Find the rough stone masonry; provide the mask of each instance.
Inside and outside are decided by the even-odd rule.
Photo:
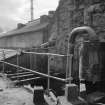
[[[50,31],[51,39],[56,40],[56,44],[55,48],[53,52],[62,54],[66,54],[67,52],[67,46],[68,36],[70,32],[73,28],[75,28],[79,26],[91,26],[95,31],[99,37],[102,41],[105,41],[105,0],[60,0],[59,3],[59,4],[52,19],[50,26]],[[60,66],[62,69],[63,61],[65,60],[62,60],[62,64]]]

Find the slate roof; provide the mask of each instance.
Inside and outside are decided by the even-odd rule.
[[[48,26],[48,22],[42,23],[40,23],[40,19],[37,19],[37,20],[30,22],[26,23],[25,26],[21,27],[23,28],[18,29],[18,28],[8,32],[1,35],[0,34],[0,38],[14,35],[20,34],[21,36],[22,33],[33,32],[41,30],[47,27]]]

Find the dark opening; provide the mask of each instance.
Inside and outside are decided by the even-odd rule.
[[[105,43],[99,42],[92,42],[94,43],[87,42],[89,43],[85,43],[83,53],[83,60],[82,64],[83,62],[82,73],[81,78],[85,79],[86,89],[87,93],[91,93],[97,91],[101,92],[105,92]]]

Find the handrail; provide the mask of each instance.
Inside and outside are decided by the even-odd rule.
[[[45,53],[33,52],[28,52],[21,50],[19,51],[26,54],[31,54],[44,55],[48,55],[59,56],[64,57],[68,55],[59,54],[51,53]],[[0,52],[4,51],[4,53],[9,52],[11,52],[14,51],[12,52],[16,51],[18,53],[17,51],[19,50],[9,50],[5,51],[4,50],[0,51]]]
[[[4,59],[0,61],[1,62],[3,63],[3,72],[4,70],[4,65],[6,64],[17,68],[17,70],[18,72],[18,69],[22,69],[33,73],[36,74],[40,75],[44,77],[47,77],[48,81],[47,88],[50,89],[50,78],[60,81],[65,83],[69,83],[67,82],[71,83],[71,79],[72,81],[73,79],[70,74],[68,78],[67,75],[65,79],[53,76],[50,75],[50,56],[65,57],[67,57],[67,66],[66,73],[68,71],[69,67],[69,56],[71,58],[72,55],[67,53],[67,55],[58,54],[52,53],[43,53],[26,51],[18,49],[17,51],[16,49],[17,59],[16,57],[17,61],[16,59],[17,64],[13,64],[5,61],[5,57]],[[48,70],[47,74],[40,72],[35,71],[30,68],[30,69],[22,67],[23,66],[19,66],[19,55],[21,55],[22,54],[29,54],[30,56],[30,65],[31,63],[31,54],[41,55],[45,55],[48,56]],[[20,76],[15,76],[15,78],[18,78]],[[3,52],[6,53],[6,52],[7,51]],[[71,71],[70,72],[71,74]]]
[[[31,54],[44,55],[48,55],[59,56],[64,57],[68,55],[65,55],[58,54],[50,53],[44,53],[32,52],[27,52],[23,51],[21,52],[27,54]]]
[[[13,52],[18,50],[16,50],[7,49],[5,50],[6,49],[1,49],[0,52],[4,51],[5,52]]]
[[[18,67],[21,69],[32,72],[33,73],[40,75],[45,77],[54,79],[64,82],[66,82],[71,79],[72,81],[72,78],[63,79],[61,78],[55,77],[50,75],[50,76],[46,74],[35,71],[34,71],[30,69],[25,68],[20,66],[18,66],[14,64],[9,63],[4,61],[0,61],[2,63],[3,63],[7,64],[11,66]]]

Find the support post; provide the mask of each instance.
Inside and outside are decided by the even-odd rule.
[[[17,72],[18,72],[20,68],[19,63],[19,56],[20,56],[22,51],[20,50],[22,49],[18,49],[17,52]]]
[[[70,46],[69,45],[69,41],[68,39],[68,43],[67,52],[67,58],[66,71],[66,79],[69,78],[69,77],[71,74],[70,75],[71,71],[69,71],[69,67],[72,65],[69,65],[70,61],[70,56],[69,52],[70,53],[69,48]],[[71,82],[71,81],[72,80],[68,81]]]
[[[20,50],[18,50],[17,53],[17,73],[19,69],[19,60]]]
[[[67,59],[66,70],[66,80],[68,78],[69,68],[69,55],[67,53]]]
[[[16,60],[18,61],[16,61],[17,65],[17,69],[16,73],[18,73],[19,69],[19,55],[20,53],[18,49],[17,54]],[[17,79],[18,81],[18,76]]]
[[[32,54],[30,52],[29,56],[30,60],[30,69],[32,69],[32,64],[31,59],[32,57],[31,56]]]
[[[69,85],[73,85],[71,83],[71,70],[72,72],[71,68],[72,70],[72,59],[73,55],[71,54],[70,53],[70,47],[69,38],[68,40],[67,53],[67,59],[66,72],[66,79],[69,78],[70,78],[67,82],[66,84],[66,86],[69,81]],[[68,97],[68,89],[65,89],[65,96]]]
[[[48,91],[50,88],[50,77],[49,79],[50,73],[50,56],[48,54]]]
[[[18,66],[19,66],[19,62],[18,53],[17,55],[17,66]],[[19,69],[20,68],[17,67],[17,73]]]
[[[72,72],[72,63],[73,55],[71,53],[69,56],[69,76],[70,80],[69,78],[69,83],[71,83],[71,79],[72,75],[71,76]]]

